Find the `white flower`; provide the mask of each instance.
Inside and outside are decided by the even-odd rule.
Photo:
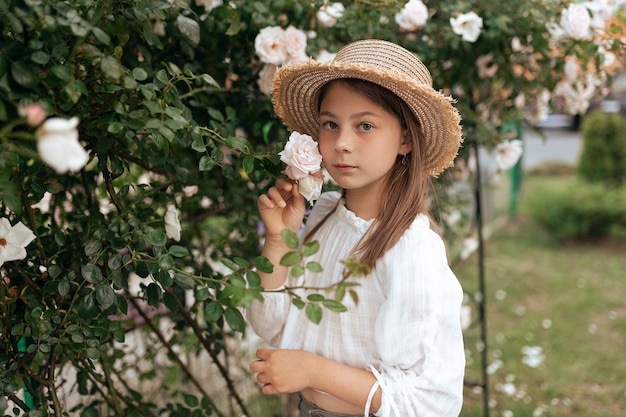
[[[474,237],[466,237],[462,242],[462,246],[460,254],[461,259],[467,259],[472,253],[478,249],[479,245],[479,244],[478,240]]]
[[[285,42],[285,32],[282,28],[275,26],[262,28],[255,39],[255,50],[262,62],[276,65],[280,65],[286,62],[288,58],[288,54]]]
[[[165,227],[167,237],[172,239],[176,241],[180,241],[181,235],[181,226],[179,218],[179,210],[172,204],[168,204],[166,213],[164,217]]]
[[[36,236],[30,229],[20,222],[16,223],[13,227],[7,218],[0,218],[0,267],[7,261],[20,260],[25,258],[27,254],[25,248],[28,244],[34,240]]]
[[[524,346],[521,350],[523,355],[522,362],[528,366],[534,368],[538,368],[544,360],[546,358],[543,354],[542,348],[539,346]]]
[[[478,39],[483,25],[483,19],[474,12],[473,11],[468,13],[462,14],[455,18],[450,17],[450,22],[453,32],[458,35],[461,35],[463,40],[474,43]]]
[[[578,78],[579,68],[580,66],[576,57],[571,56],[566,58],[563,70],[565,80],[569,82],[574,82]]]
[[[421,0],[409,0],[403,7],[400,12],[395,15],[395,20],[401,30],[408,31],[414,31],[424,26],[429,16],[428,9]]]
[[[42,160],[59,174],[63,174],[69,171],[75,172],[83,168],[89,159],[87,153],[78,141],[79,137],[77,128],[79,121],[78,117],[74,117],[68,120],[59,118],[50,118],[40,126],[36,133],[37,139],[37,146],[38,152]]]
[[[195,0],[196,5],[200,6],[204,6],[205,9],[207,13],[216,8],[222,5],[223,5],[223,0]]]
[[[332,53],[328,52],[329,51],[325,49],[321,49],[319,53],[315,58],[316,61],[323,63],[329,63],[333,61],[336,56],[336,53]]]
[[[298,180],[307,176],[312,173],[319,171],[321,167],[322,157],[319,152],[317,142],[310,136],[296,132],[292,132],[288,141],[285,146],[284,150],[279,153],[281,161],[287,164],[286,173],[290,179]]]
[[[576,40],[590,40],[593,38],[593,34],[591,30],[591,16],[588,9],[585,4],[579,3],[571,3],[562,13],[560,22],[560,26],[563,32],[564,36],[566,36]]]
[[[273,88],[273,84],[274,76],[277,70],[277,66],[272,64],[265,64],[261,71],[259,73],[259,78],[257,81],[258,86],[261,92],[267,95],[271,94]]]
[[[321,194],[321,192],[324,181],[323,179],[312,175],[309,175],[305,177],[298,180],[298,189],[301,195],[306,199],[311,202],[317,200]]]
[[[580,78],[573,83],[563,80],[556,85],[554,92],[555,96],[563,97],[564,101],[564,107],[565,111],[572,115],[577,114],[584,114],[587,110],[589,108],[590,102],[597,92],[598,88],[602,81],[592,74],[587,74],[585,78]]]
[[[290,25],[284,32],[284,43],[288,56],[285,63],[301,62],[307,60],[306,50],[307,42],[307,36],[305,32]]]
[[[496,148],[496,162],[499,169],[503,170],[507,170],[513,167],[518,161],[522,155],[523,151],[523,146],[521,140],[512,140],[504,142],[498,144]]]
[[[317,15],[317,20],[320,25],[327,28],[332,27],[337,23],[338,19],[342,17],[345,9],[342,3],[335,2],[333,3],[326,3],[318,10]]]

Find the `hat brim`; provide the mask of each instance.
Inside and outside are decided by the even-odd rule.
[[[461,118],[456,108],[452,105],[453,100],[428,85],[421,84],[398,72],[376,68],[370,65],[339,62],[323,63],[311,59],[279,68],[275,76],[272,99],[276,114],[281,118],[289,130],[310,135],[317,140],[319,132],[319,112],[318,105],[320,89],[329,82],[338,79],[353,78],[369,81],[388,89],[405,101],[421,125],[423,134],[424,156],[423,171],[432,176],[437,175],[453,164],[462,140],[461,125]]]

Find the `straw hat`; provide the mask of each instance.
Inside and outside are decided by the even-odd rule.
[[[333,61],[329,63],[321,63],[311,59],[305,62],[282,66],[275,75],[272,99],[276,114],[280,117],[290,130],[308,134],[317,139],[319,127],[319,115],[318,104],[320,88],[330,81],[345,78],[363,79],[385,87],[405,101],[421,124],[423,133],[424,155],[424,169],[429,175],[436,176],[453,163],[462,140],[459,113],[452,104],[452,99],[433,89],[431,75],[423,63],[413,54],[404,48],[393,43],[381,40],[362,40],[347,45],[340,50]]]

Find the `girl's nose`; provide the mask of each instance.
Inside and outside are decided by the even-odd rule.
[[[344,130],[341,130],[338,134],[336,139],[335,146],[336,151],[341,152],[347,152],[351,151],[352,146],[351,139],[349,133]]]

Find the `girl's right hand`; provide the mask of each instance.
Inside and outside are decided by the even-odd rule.
[[[299,193],[297,184],[285,178],[279,178],[276,182],[275,186],[268,190],[267,194],[260,195],[258,199],[258,205],[259,211],[265,225],[267,237],[272,238],[281,238],[281,231],[286,228],[295,232],[301,227],[304,216],[305,208],[304,197]]]

